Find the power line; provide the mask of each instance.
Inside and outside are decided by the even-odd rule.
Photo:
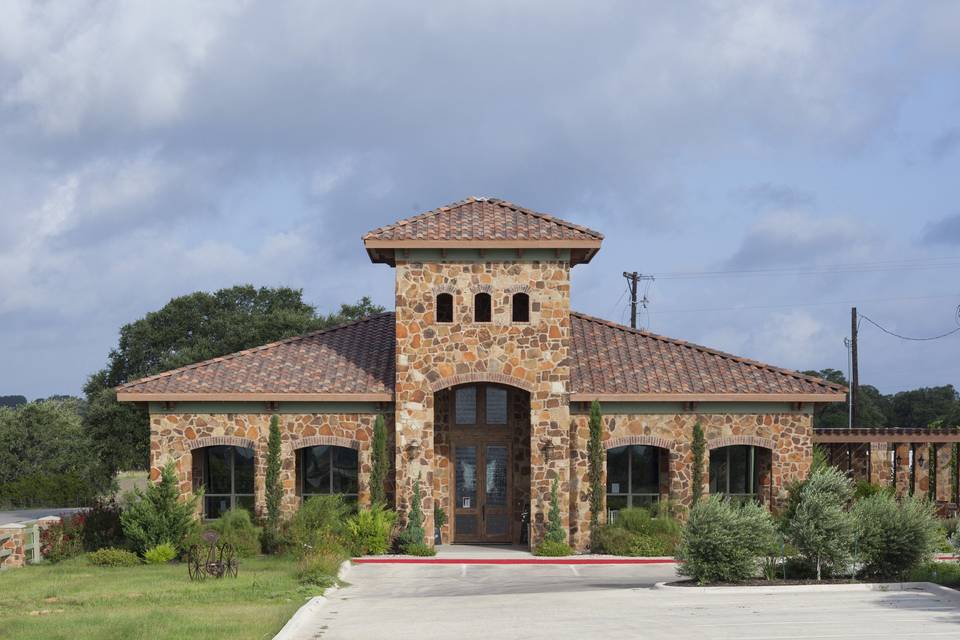
[[[885,328],[867,316],[862,314],[859,315],[861,320],[865,320],[889,335],[896,337],[903,340],[914,341],[929,341],[941,339],[952,335],[956,333],[960,332],[960,305],[958,305],[955,311],[955,322],[959,325],[955,329],[939,335],[927,337],[913,337],[901,335]]]
[[[897,271],[917,271],[960,268],[960,257],[940,257],[942,258],[910,259],[837,264],[803,267],[787,267],[781,268],[670,272],[655,274],[658,279],[693,279],[731,277],[817,275],[841,273],[863,273]]]
[[[650,312],[654,314],[677,313],[696,313],[726,311],[757,310],[768,309],[780,309],[853,304],[924,300],[954,298],[960,297],[959,293],[919,296],[846,300],[769,305],[750,305],[704,308],[678,309],[661,309]]]

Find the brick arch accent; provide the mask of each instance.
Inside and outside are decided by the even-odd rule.
[[[523,293],[530,294],[532,291],[531,287],[527,284],[517,284],[506,288],[505,292],[510,295],[517,293]]]
[[[673,448],[674,442],[658,436],[642,435],[629,435],[609,439],[603,443],[604,448],[608,450],[613,448],[631,445],[642,445],[658,447],[669,450]]]
[[[342,437],[321,435],[303,437],[293,442],[293,448],[295,450],[315,446],[335,446],[357,450],[361,449],[359,441]]]
[[[243,448],[256,449],[255,441],[250,439],[237,436],[210,436],[188,441],[188,450],[193,450],[213,446],[234,446]]]
[[[455,295],[456,293],[456,288],[455,284],[451,283],[443,283],[438,285],[433,288],[434,297],[439,294],[444,293]]]
[[[514,387],[530,392],[534,391],[533,385],[528,381],[500,373],[484,372],[476,372],[472,373],[461,374],[435,380],[430,383],[431,389],[434,393],[447,388],[459,385],[478,382],[483,382],[496,383]]]
[[[494,290],[493,286],[489,284],[478,284],[471,288],[471,293],[475,295],[481,293],[493,294]]]
[[[707,449],[711,450],[722,447],[737,445],[751,445],[772,450],[776,448],[776,444],[772,439],[749,435],[742,435],[738,436],[731,436],[714,439],[707,442]]]

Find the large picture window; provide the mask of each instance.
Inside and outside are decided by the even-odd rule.
[[[351,448],[321,445],[299,449],[300,491],[304,499],[317,495],[342,494],[345,498],[355,501],[358,493],[358,452]]]
[[[759,470],[759,452],[756,447],[747,445],[738,445],[717,448],[710,451],[710,462],[709,485],[711,494],[722,494],[745,500],[755,500],[759,492],[760,475]]]
[[[607,511],[614,512],[624,508],[648,506],[659,501],[660,487],[660,451],[658,447],[643,445],[631,445],[608,449],[606,463]]]
[[[211,446],[202,450],[204,498],[204,518],[209,519],[219,518],[223,513],[233,508],[243,508],[254,514],[254,449],[231,446]]]

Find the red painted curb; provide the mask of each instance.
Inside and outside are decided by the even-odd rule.
[[[612,559],[582,558],[517,559],[496,558],[484,559],[472,558],[468,559],[446,558],[353,558],[352,562],[358,564],[461,564],[484,565],[609,565],[675,564],[675,559],[651,558],[616,558]]]

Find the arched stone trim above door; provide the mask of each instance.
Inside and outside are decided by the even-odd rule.
[[[464,384],[483,382],[501,384],[518,388],[530,392],[534,391],[533,385],[528,381],[500,373],[484,372],[471,373],[461,374],[438,379],[430,383],[431,391],[435,393],[439,391],[447,388]]]
[[[304,437],[293,441],[293,449],[297,450],[308,447],[319,446],[334,446],[359,450],[360,446],[360,441],[341,437],[322,435]]]
[[[755,446],[772,450],[776,448],[776,443],[772,439],[748,435],[742,435],[738,436],[730,436],[714,439],[707,442],[707,449],[710,450],[727,446],[746,445]]]
[[[632,445],[639,445],[652,446],[670,450],[673,448],[673,442],[661,437],[648,435],[629,435],[609,439],[603,443],[604,449],[608,450],[614,448]]]
[[[210,436],[187,441],[187,446],[188,450],[193,450],[213,446],[233,446],[243,448],[256,449],[255,442],[250,439],[237,436]]]

